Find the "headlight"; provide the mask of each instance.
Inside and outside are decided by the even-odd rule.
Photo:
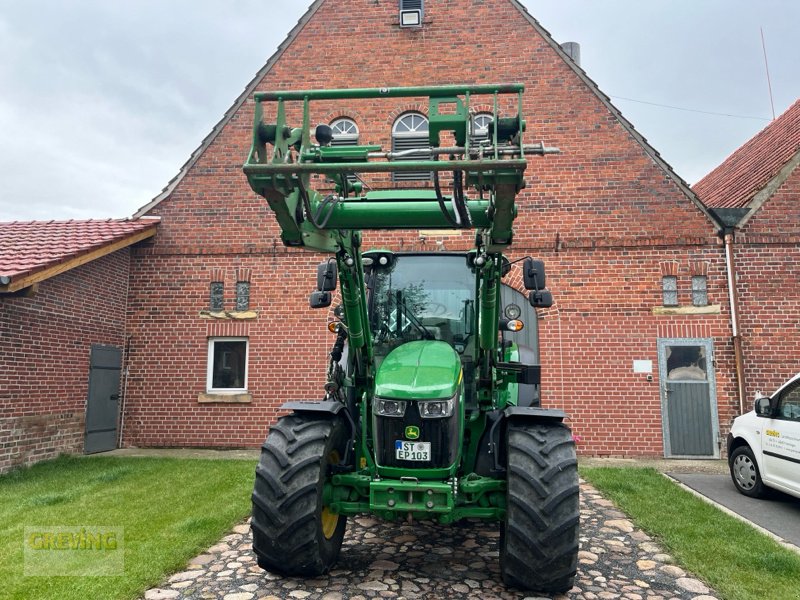
[[[390,417],[403,417],[406,409],[407,403],[406,401],[393,400],[378,398],[377,397],[373,399],[373,411],[376,415]]]
[[[455,396],[449,400],[433,401],[422,401],[418,402],[421,418],[443,418],[452,416],[454,411],[455,403]]]

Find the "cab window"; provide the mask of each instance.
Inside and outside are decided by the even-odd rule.
[[[797,421],[800,422],[800,386],[796,386],[780,396],[776,418],[783,420]]]

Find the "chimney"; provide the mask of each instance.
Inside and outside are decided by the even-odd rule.
[[[565,52],[579,67],[581,63],[580,56],[580,44],[576,42],[566,42],[560,45]]]

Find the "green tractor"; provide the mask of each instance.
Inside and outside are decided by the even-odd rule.
[[[338,558],[348,516],[368,513],[385,520],[429,520],[447,525],[466,518],[499,522],[501,572],[505,584],[522,589],[561,593],[571,588],[576,574],[579,524],[579,492],[575,446],[563,412],[539,407],[540,366],[533,362],[531,349],[506,340],[504,332],[522,329],[517,307],[501,312],[501,280],[513,267],[501,251],[512,243],[516,196],[523,187],[527,155],[545,155],[559,149],[523,144],[522,84],[490,85],[268,92],[256,94],[252,148],[244,169],[253,190],[266,199],[279,224],[284,245],[331,254],[317,269],[317,285],[309,300],[313,308],[330,308],[337,286],[342,300],[329,327],[335,334],[322,401],[284,403],[285,415],[270,428],[256,472],[252,518],[253,548],[261,568],[287,575],[316,576],[329,570]],[[310,118],[312,101],[427,97],[430,147],[386,153],[379,145],[332,145],[331,127],[319,124],[312,133]],[[475,246],[467,252],[394,252],[380,249],[362,250],[362,230],[416,229],[474,229]],[[364,174],[431,171],[434,189],[365,190]],[[523,258],[522,278],[533,308],[552,305],[542,261]],[[495,106],[487,139],[476,139],[471,130],[470,100],[481,95]],[[303,116],[300,128],[287,126],[287,112]],[[312,176],[324,176],[325,192],[312,189]],[[500,116],[499,105],[514,107],[517,116]],[[274,116],[275,123],[264,123],[264,104]],[[443,132],[455,145],[442,145]]]

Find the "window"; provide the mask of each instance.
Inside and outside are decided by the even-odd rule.
[[[692,302],[694,306],[708,306],[707,283],[707,276],[703,275],[697,275],[692,277]]]
[[[218,393],[232,392],[239,393],[247,390],[248,338],[219,337],[217,338],[209,338],[208,354],[207,391]]]
[[[780,398],[777,413],[777,419],[796,421],[800,422],[800,386],[797,386],[792,389],[785,392]]]
[[[428,119],[420,113],[406,113],[398,118],[393,127],[392,134],[392,152],[399,152],[416,149],[430,150],[428,131]],[[429,181],[431,177],[431,172],[396,172],[392,174],[392,181]],[[432,157],[429,152],[424,153],[415,153],[406,157],[394,159],[397,160],[428,160]]]
[[[221,281],[212,281],[210,284],[210,294],[209,307],[211,311],[220,311],[224,310],[224,283]]]
[[[693,346],[671,345],[666,347],[667,371],[667,379],[670,381],[707,381],[707,365],[706,348],[703,346]]]
[[[250,283],[246,281],[239,281],[236,285],[236,311],[245,311],[249,310],[250,290]]]
[[[359,131],[355,122],[349,118],[343,117],[335,120],[330,124],[333,134],[331,146],[347,146],[358,145]],[[347,174],[347,181],[352,184],[359,179],[354,174]]]
[[[340,118],[333,121],[330,125],[333,135],[332,146],[358,145],[359,131],[355,122],[348,118]]]
[[[477,147],[482,141],[490,141],[489,130],[489,126],[493,120],[493,116],[488,113],[480,113],[473,116],[471,123],[470,144],[471,147]]]
[[[662,279],[663,305],[666,306],[678,306],[677,280],[677,276],[664,276]]]

